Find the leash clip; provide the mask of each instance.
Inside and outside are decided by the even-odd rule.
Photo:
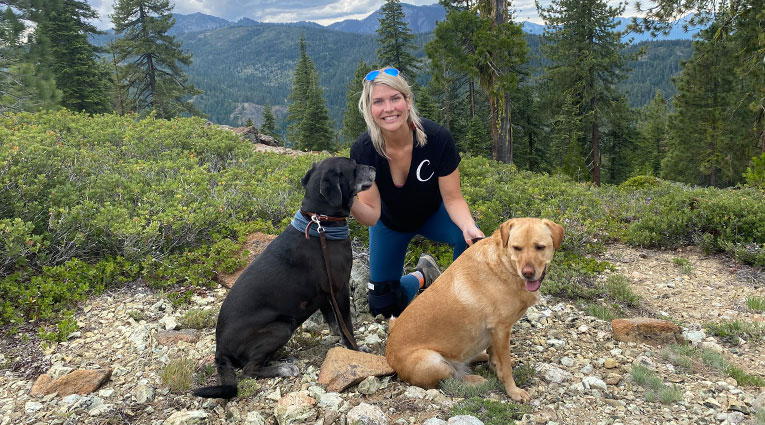
[[[321,224],[321,220],[326,220],[328,217],[326,215],[322,215],[312,214],[311,218],[311,222],[316,223],[318,232],[321,233],[325,230]]]

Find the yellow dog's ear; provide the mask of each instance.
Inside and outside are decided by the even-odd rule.
[[[509,235],[511,229],[515,223],[515,219],[511,219],[501,224],[499,229],[503,247],[508,247]]]
[[[564,230],[562,226],[552,221],[547,219],[542,219],[543,223],[550,229],[553,241],[554,247],[557,250],[560,246],[562,242],[564,234]]]

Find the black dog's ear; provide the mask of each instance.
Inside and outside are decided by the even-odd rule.
[[[307,185],[310,178],[310,176],[314,170],[316,166],[316,162],[314,162],[311,167],[306,173],[301,180],[301,183],[304,188],[307,188]]]
[[[342,207],[342,191],[340,185],[340,179],[336,170],[332,170],[324,173],[321,178],[320,185],[320,193],[328,202],[333,207]]]

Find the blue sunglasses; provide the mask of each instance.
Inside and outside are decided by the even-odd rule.
[[[372,81],[382,72],[389,75],[394,77],[399,75],[399,71],[395,68],[389,67],[391,68],[387,68],[380,70],[374,70],[365,75],[365,80],[368,81]]]

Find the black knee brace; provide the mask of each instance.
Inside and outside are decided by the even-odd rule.
[[[408,303],[408,297],[401,285],[399,280],[391,281],[375,283],[369,281],[368,300],[370,311],[373,315],[381,314],[385,317],[395,316],[399,316]]]

